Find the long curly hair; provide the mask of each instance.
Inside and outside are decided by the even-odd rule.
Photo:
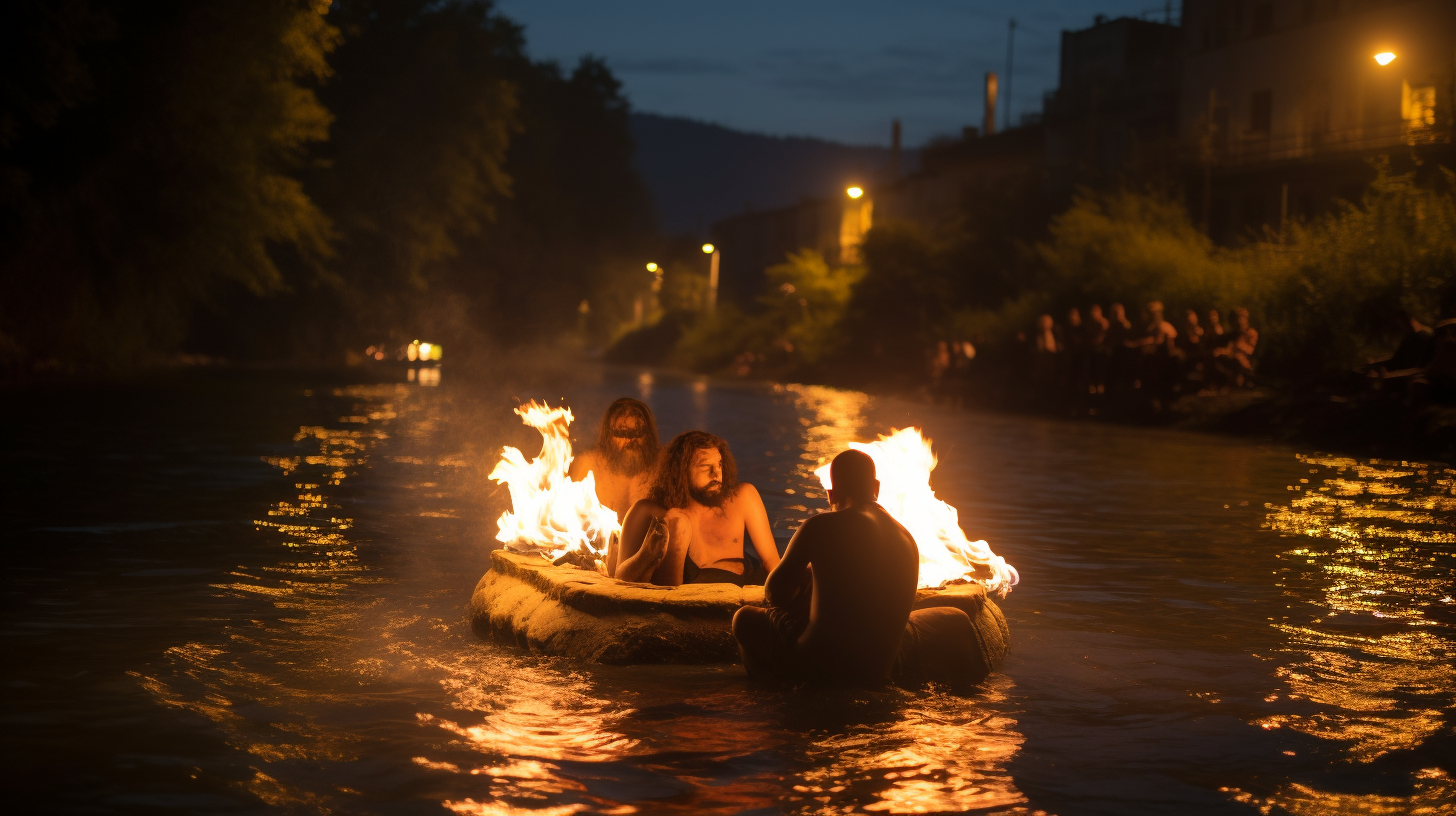
[[[682,508],[687,506],[691,496],[691,471],[694,454],[702,449],[717,448],[722,458],[722,496],[733,496],[738,486],[736,463],[726,441],[710,433],[696,430],[682,433],[672,439],[659,456],[649,492],[650,499],[666,508]]]

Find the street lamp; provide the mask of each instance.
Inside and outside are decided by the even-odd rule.
[[[710,315],[715,313],[719,281],[720,252],[710,243],[705,243],[702,247],[703,253],[710,255],[709,289],[707,299],[707,310]]]
[[[847,187],[846,193],[850,199],[860,199],[864,194],[864,190],[860,187],[856,186]]]
[[[646,266],[647,271],[654,273],[658,272],[659,266],[654,262],[648,262]]]
[[[1385,51],[1374,55],[1374,59],[1379,65],[1384,66],[1389,64],[1396,59],[1397,55],[1393,52]]]

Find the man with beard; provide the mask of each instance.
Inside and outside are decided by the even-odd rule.
[[[572,480],[581,481],[590,473],[594,474],[595,491],[599,502],[617,513],[619,519],[624,518],[633,504],[647,495],[653,466],[660,450],[659,436],[651,410],[640,400],[624,397],[612,403],[605,412],[600,426],[596,448],[575,456],[567,473]],[[616,541],[609,544],[607,562],[609,571],[615,568],[618,554]]]
[[[689,431],[674,438],[661,453],[647,497],[633,505],[624,522],[621,540],[621,558],[612,574],[622,580],[672,586],[688,583],[731,583],[742,585],[747,580],[744,547],[745,537],[769,571],[779,564],[779,557],[764,504],[754,485],[737,482],[736,464],[725,441],[704,431]]]

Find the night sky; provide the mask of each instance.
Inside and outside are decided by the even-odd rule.
[[[892,118],[901,118],[907,145],[916,146],[939,134],[958,134],[961,126],[981,124],[981,77],[987,69],[1005,73],[1008,17],[1017,18],[1012,99],[1014,117],[1040,110],[1043,93],[1055,87],[1061,30],[1088,27],[1099,12],[1110,17],[1145,14],[1161,19],[1164,5],[1156,0],[1025,0],[1018,2],[930,0],[741,0],[731,3],[694,0],[500,0],[498,8],[525,26],[530,55],[572,64],[585,52],[602,56],[622,81],[635,110],[690,117],[739,129],[779,135],[807,135],[856,144],[887,144]]]

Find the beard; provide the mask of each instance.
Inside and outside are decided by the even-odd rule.
[[[721,482],[715,481],[702,488],[694,487],[689,488],[689,496],[700,505],[710,508],[718,508],[728,499],[728,493]]]
[[[635,440],[624,447],[618,447],[614,445],[606,445],[601,452],[602,456],[608,468],[613,471],[629,477],[634,477],[646,470],[650,464],[645,448],[642,442]]]

